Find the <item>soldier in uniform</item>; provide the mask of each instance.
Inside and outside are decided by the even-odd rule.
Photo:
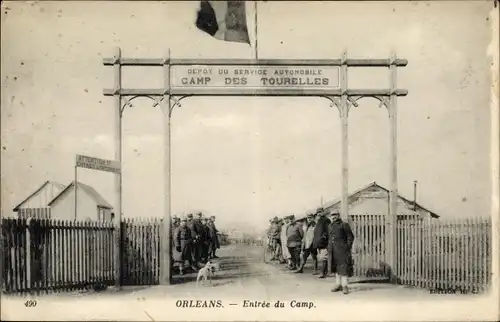
[[[279,260],[280,258],[281,253],[280,232],[281,226],[279,225],[279,221],[277,217],[274,217],[271,221],[271,226],[269,231],[269,235],[268,237],[270,241],[272,249],[274,250],[272,259],[270,260]]]
[[[302,255],[300,268],[295,273],[303,273],[303,269],[308,258],[311,254],[313,261],[313,275],[317,275],[318,264],[317,255],[317,250],[313,246],[314,232],[316,223],[315,222],[315,215],[311,213],[307,215],[307,219],[305,227],[305,231],[302,246]]]
[[[195,271],[197,270],[192,260],[191,246],[193,241],[191,229],[187,225],[187,221],[184,217],[180,222],[180,225],[176,229],[174,235],[173,241],[174,247],[176,252],[180,254],[180,260],[179,267],[180,275],[184,275],[184,267],[185,261],[188,261],[192,269]]]
[[[194,224],[194,228],[198,236],[198,238],[195,242],[195,253],[197,262],[201,263],[205,262],[203,260],[203,247],[205,243],[205,230],[203,226],[202,221],[203,216],[202,212],[198,212],[196,216],[198,217],[193,220]]]
[[[352,247],[354,239],[354,236],[349,224],[341,220],[339,211],[335,211],[332,215],[332,221],[329,227],[329,247],[332,253],[332,265],[333,273],[336,273],[336,284],[331,291],[336,292],[342,290],[344,294],[348,294],[348,277],[353,276],[353,270]]]
[[[302,223],[295,220],[295,215],[290,215],[289,220],[290,224],[287,231],[287,244],[288,250],[290,254],[290,259],[291,263],[289,269],[296,270],[300,264],[300,257],[302,241],[304,233],[302,227]]]
[[[327,274],[328,266],[328,228],[330,224],[330,220],[326,216],[325,210],[322,208],[318,208],[316,212],[317,219],[316,220],[316,224],[314,230],[314,235],[312,247],[318,250],[318,260],[321,264],[321,274],[318,278],[325,278]]]
[[[187,221],[186,226],[190,229],[192,238],[192,243],[190,247],[190,248],[193,264],[194,262],[196,267],[199,267],[198,262],[196,247],[197,240],[199,240],[199,236],[195,227],[195,222],[193,218],[193,214],[189,213],[187,216]]]
[[[180,252],[177,252],[175,245],[174,238],[176,231],[180,224],[180,218],[178,218],[175,214],[173,217],[172,215],[171,226],[171,233],[170,237],[172,248],[172,259],[171,263],[173,268],[174,263],[178,263],[182,262],[182,257]]]
[[[201,220],[203,232],[202,241],[203,241],[202,246],[202,262],[206,263],[207,261],[211,259],[211,254],[209,254],[209,250],[211,242],[210,231],[209,227],[208,226],[208,222],[207,218],[203,217]]]
[[[287,235],[288,229],[290,225],[290,221],[289,217],[284,217],[283,220],[284,223],[281,228],[281,233],[280,237],[283,261],[286,263],[289,268],[292,266],[291,257],[290,253],[288,249],[288,245],[287,241],[288,237]]]
[[[211,215],[209,223],[211,240],[212,241],[211,256],[213,258],[218,258],[218,256],[216,256],[216,250],[220,248],[220,244],[218,238],[218,231],[215,225],[215,221],[216,217]]]

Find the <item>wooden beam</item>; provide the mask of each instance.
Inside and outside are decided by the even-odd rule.
[[[224,88],[208,88],[173,88],[169,91],[166,89],[121,89],[119,94],[123,96],[160,96],[165,94],[176,95],[180,96],[185,95],[216,96],[342,96],[342,90],[340,89],[275,89],[271,88],[249,89],[242,88],[238,89]],[[347,96],[391,96],[394,90],[388,89],[351,89],[346,91]],[[396,89],[393,93],[397,96],[405,96],[409,93],[407,89]],[[103,93],[106,97],[115,95],[115,89],[104,89]]]
[[[307,60],[303,59],[169,59],[168,62],[171,65],[218,65],[235,66],[239,65],[252,66],[306,66],[342,66],[342,59],[311,59]],[[159,58],[121,58],[118,63],[123,66],[163,66],[165,63],[165,59]],[[392,64],[390,59],[348,59],[345,65],[355,67],[388,67]],[[405,59],[397,59],[394,63],[395,66],[402,67],[406,66],[409,62]],[[108,66],[112,66],[115,62],[115,58],[103,58],[103,65]]]

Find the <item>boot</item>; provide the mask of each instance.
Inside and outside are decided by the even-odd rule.
[[[342,288],[343,294],[347,295],[349,292],[348,288],[349,287],[345,286],[343,287]]]
[[[302,259],[301,264],[300,263],[299,267],[295,273],[303,273],[303,269],[305,265],[305,261],[306,260]]]
[[[321,265],[321,276],[320,274],[319,278],[324,278],[326,277],[328,265],[326,264],[329,263],[325,260],[322,260]]]
[[[336,274],[336,282],[335,286],[331,289],[331,292],[337,292],[342,290],[343,288],[341,284],[341,279],[340,275]]]
[[[318,274],[317,269],[318,271],[318,263],[317,259],[313,259],[313,271],[312,275],[316,275]]]

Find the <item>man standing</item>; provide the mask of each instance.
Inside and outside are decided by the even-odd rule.
[[[203,216],[202,212],[198,212],[195,219],[193,220],[194,224],[194,228],[199,238],[195,240],[195,253],[197,262],[199,262],[203,263],[203,246],[205,242],[204,237],[205,239],[205,230],[203,226],[202,221]]]
[[[278,218],[274,217],[271,222],[270,232],[268,237],[271,243],[271,246],[273,250],[273,255],[271,259],[272,260],[279,260],[280,258],[281,253],[280,232],[281,227],[280,227]]]
[[[321,264],[321,274],[318,278],[325,278],[327,274],[328,266],[328,228],[330,224],[330,220],[326,216],[325,210],[322,208],[318,208],[316,212],[317,219],[316,220],[316,224],[314,230],[314,236],[312,246],[313,248],[317,249],[318,255],[318,260]]]
[[[307,215],[304,237],[302,245],[302,256],[301,260],[302,260],[300,267],[295,273],[303,273],[303,269],[308,258],[311,254],[313,261],[313,275],[317,275],[318,264],[317,253],[317,249],[313,247],[314,232],[316,224],[315,221],[315,217],[312,213]]]
[[[287,232],[287,244],[288,250],[290,254],[291,264],[289,268],[290,269],[295,271],[300,264],[300,256],[301,250],[302,240],[304,233],[302,227],[302,223],[298,222],[294,222],[296,216],[292,215],[289,217],[290,225]]]
[[[337,211],[332,214],[332,221],[329,227],[329,238],[330,248],[332,252],[332,267],[333,273],[336,273],[336,286],[330,291],[335,292],[342,290],[344,294],[348,294],[348,277],[353,276],[353,270],[352,247],[354,239],[354,236],[349,224],[341,220],[340,213]]]
[[[290,224],[289,217],[284,217],[283,220],[283,224],[281,228],[281,234],[280,239],[282,247],[282,255],[283,259],[287,264],[288,267],[291,267],[291,255],[288,249],[288,245],[287,241],[288,237],[287,235]]]
[[[199,261],[197,249],[197,242],[200,238],[198,231],[196,228],[196,226],[195,222],[193,218],[193,214],[189,213],[187,216],[187,227],[190,229],[192,238],[192,242],[190,246],[191,256],[192,256],[192,260],[195,264],[196,267],[199,267],[198,262],[199,264]]]
[[[209,224],[211,231],[210,231],[212,243],[212,250],[211,254],[212,258],[218,258],[220,257],[216,256],[216,250],[220,248],[220,244],[218,238],[218,231],[215,225],[215,221],[216,217],[211,215]]]
[[[188,261],[192,269],[195,271],[197,270],[194,264],[191,251],[192,241],[193,241],[191,233],[192,233],[191,229],[187,225],[187,221],[184,217],[180,222],[180,225],[176,229],[174,235],[173,242],[175,250],[179,255],[179,269],[181,277],[184,273],[184,265],[185,261]]]
[[[205,264],[211,257],[211,253],[210,255],[209,250],[211,242],[210,230],[207,223],[207,218],[203,217],[201,220],[203,230],[202,245],[202,260]]]

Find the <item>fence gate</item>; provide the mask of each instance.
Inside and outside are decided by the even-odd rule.
[[[121,285],[154,285],[159,284],[160,274],[160,236],[162,223],[159,219],[146,220],[148,219],[140,220],[128,219],[121,222]]]

